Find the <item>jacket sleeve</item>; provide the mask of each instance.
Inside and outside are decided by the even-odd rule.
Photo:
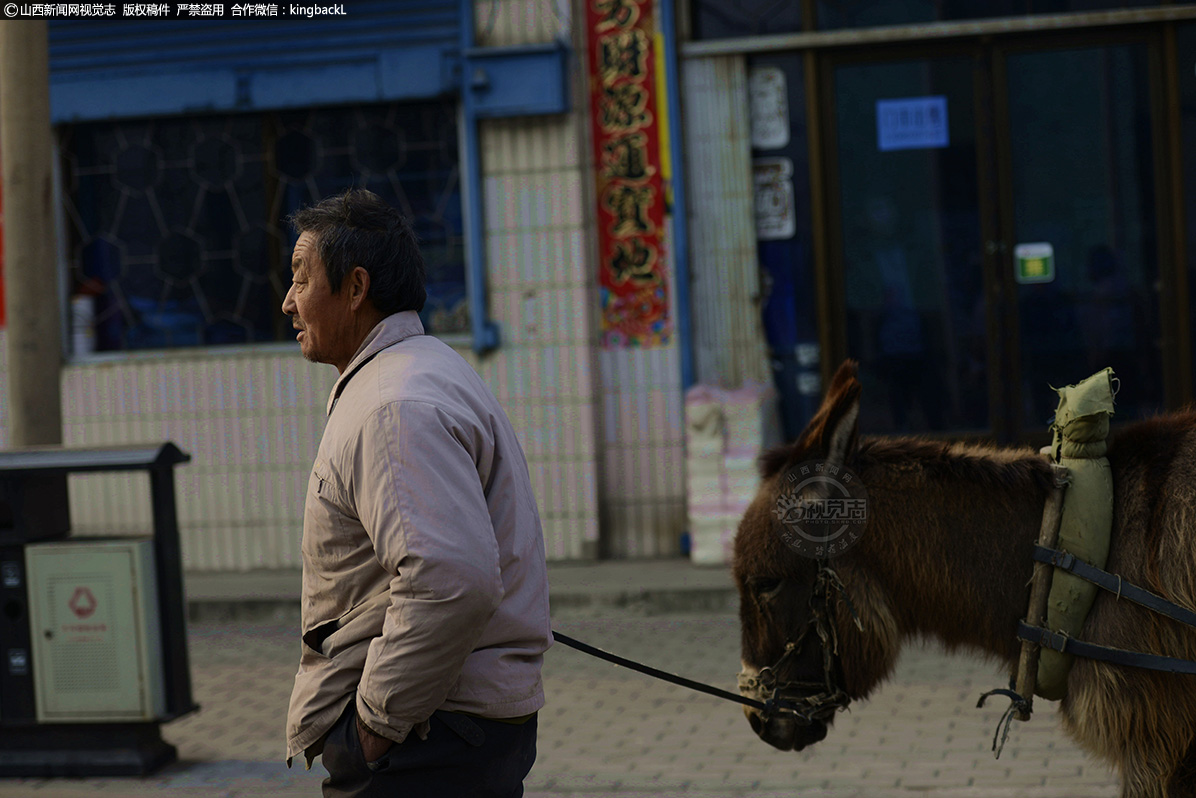
[[[352,497],[361,523],[372,540],[377,559],[391,575],[390,599],[381,635],[370,643],[357,695],[357,712],[365,726],[400,743],[415,725],[424,722],[443,703],[503,595],[498,549],[476,460],[479,447],[493,446],[476,430],[466,430],[442,410],[428,403],[407,400],[383,406],[364,424],[353,467]]]

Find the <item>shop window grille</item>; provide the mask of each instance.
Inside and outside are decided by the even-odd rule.
[[[71,293],[86,304],[91,344],[96,351],[219,345],[291,340],[295,334],[279,306],[290,284],[290,254],[295,238],[283,220],[296,209],[353,186],[374,190],[412,220],[428,266],[428,301],[423,314],[425,326],[436,334],[466,333],[468,326],[455,104],[446,101],[298,110],[265,114],[212,115],[78,124],[61,127]]]

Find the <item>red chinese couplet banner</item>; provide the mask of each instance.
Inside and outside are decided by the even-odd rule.
[[[598,232],[603,345],[654,347],[667,343],[671,329],[663,247],[665,198],[661,170],[659,118],[655,77],[653,0],[587,0],[592,129],[597,176]]]

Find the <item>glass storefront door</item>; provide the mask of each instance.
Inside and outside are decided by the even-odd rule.
[[[1044,429],[1054,412],[1057,397],[1047,386],[1072,384],[1106,366],[1112,366],[1120,381],[1116,418],[1123,421],[1158,413],[1163,403],[1157,220],[1147,43],[1040,50],[1014,50],[1000,54],[998,128],[1004,128],[1001,172],[1005,178],[1006,249],[1013,247],[1011,266],[1016,303],[1018,342],[1017,384],[1023,426]]]
[[[864,389],[860,426],[872,432],[983,428],[988,424],[987,365],[978,170],[973,57],[965,56],[845,64],[833,70],[839,197],[836,223],[840,230],[831,255],[840,261],[846,353],[858,360]]]
[[[1158,226],[1151,98],[1150,43],[1141,42],[1023,43],[1016,47],[923,48],[915,57],[833,56],[824,65],[824,89],[834,100],[828,117],[829,281],[837,301],[830,352],[859,359],[864,391],[860,423],[865,432],[969,432],[1009,439],[1045,431],[1057,401],[1053,390],[1111,365],[1121,380],[1117,421],[1142,417],[1162,408],[1164,360],[1161,355]]]

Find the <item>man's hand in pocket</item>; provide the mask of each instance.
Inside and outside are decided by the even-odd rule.
[[[388,738],[376,734],[365,726],[359,718],[357,718],[356,727],[365,761],[374,762],[383,756],[390,748],[395,743]]]

